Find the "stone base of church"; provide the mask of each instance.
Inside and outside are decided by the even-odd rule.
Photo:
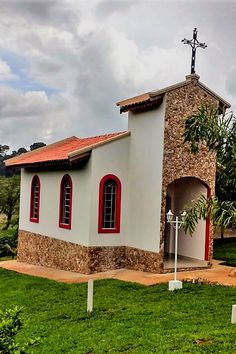
[[[87,247],[61,240],[29,232],[30,231],[19,230],[17,261],[27,262],[31,264],[71,271],[87,274],[125,268],[135,270],[146,271],[156,273],[163,273],[163,258],[161,254],[125,246]]]
[[[159,253],[152,252],[139,249],[130,247],[126,247],[126,262],[125,268],[133,270],[144,271],[155,273],[162,273],[163,271],[163,256]]]

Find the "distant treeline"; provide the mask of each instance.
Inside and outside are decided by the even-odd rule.
[[[10,149],[11,148],[7,145],[1,145],[0,143],[0,176],[10,177],[14,175],[19,175],[20,173],[20,169],[18,168],[6,168],[4,162],[4,161],[8,159],[22,154],[27,152],[29,151],[25,148],[23,147],[19,148],[16,152],[15,150],[10,153],[12,154],[8,154],[8,152]],[[42,142],[36,142],[31,145],[30,146],[30,151],[32,151],[41,147],[45,146],[46,144]]]

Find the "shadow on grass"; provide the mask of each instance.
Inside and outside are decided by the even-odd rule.
[[[219,239],[215,239],[214,241],[214,245],[213,258],[218,260],[222,260],[224,262],[220,263],[223,265],[232,266],[236,267],[236,237],[232,237],[232,238]]]

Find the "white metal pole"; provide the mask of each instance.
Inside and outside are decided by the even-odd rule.
[[[91,278],[89,281],[88,279],[88,283],[87,300],[87,312],[92,312],[93,310],[93,281]]]
[[[177,278],[177,259],[178,243],[178,216],[176,216],[175,225],[175,258],[174,273],[174,279],[176,282]]]

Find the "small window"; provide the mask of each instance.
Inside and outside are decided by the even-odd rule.
[[[60,206],[59,223],[59,227],[64,228],[70,229],[71,228],[71,224],[72,204],[72,181],[70,176],[69,175],[65,175],[62,179],[61,183],[60,196]]]
[[[38,223],[39,221],[40,200],[40,181],[38,176],[36,175],[35,175],[32,180],[31,187],[31,193],[30,212],[30,221]]]
[[[99,210],[98,233],[120,233],[120,217],[121,195],[121,185],[120,181],[116,176],[112,175],[108,175],[103,177],[100,183],[99,198]]]

